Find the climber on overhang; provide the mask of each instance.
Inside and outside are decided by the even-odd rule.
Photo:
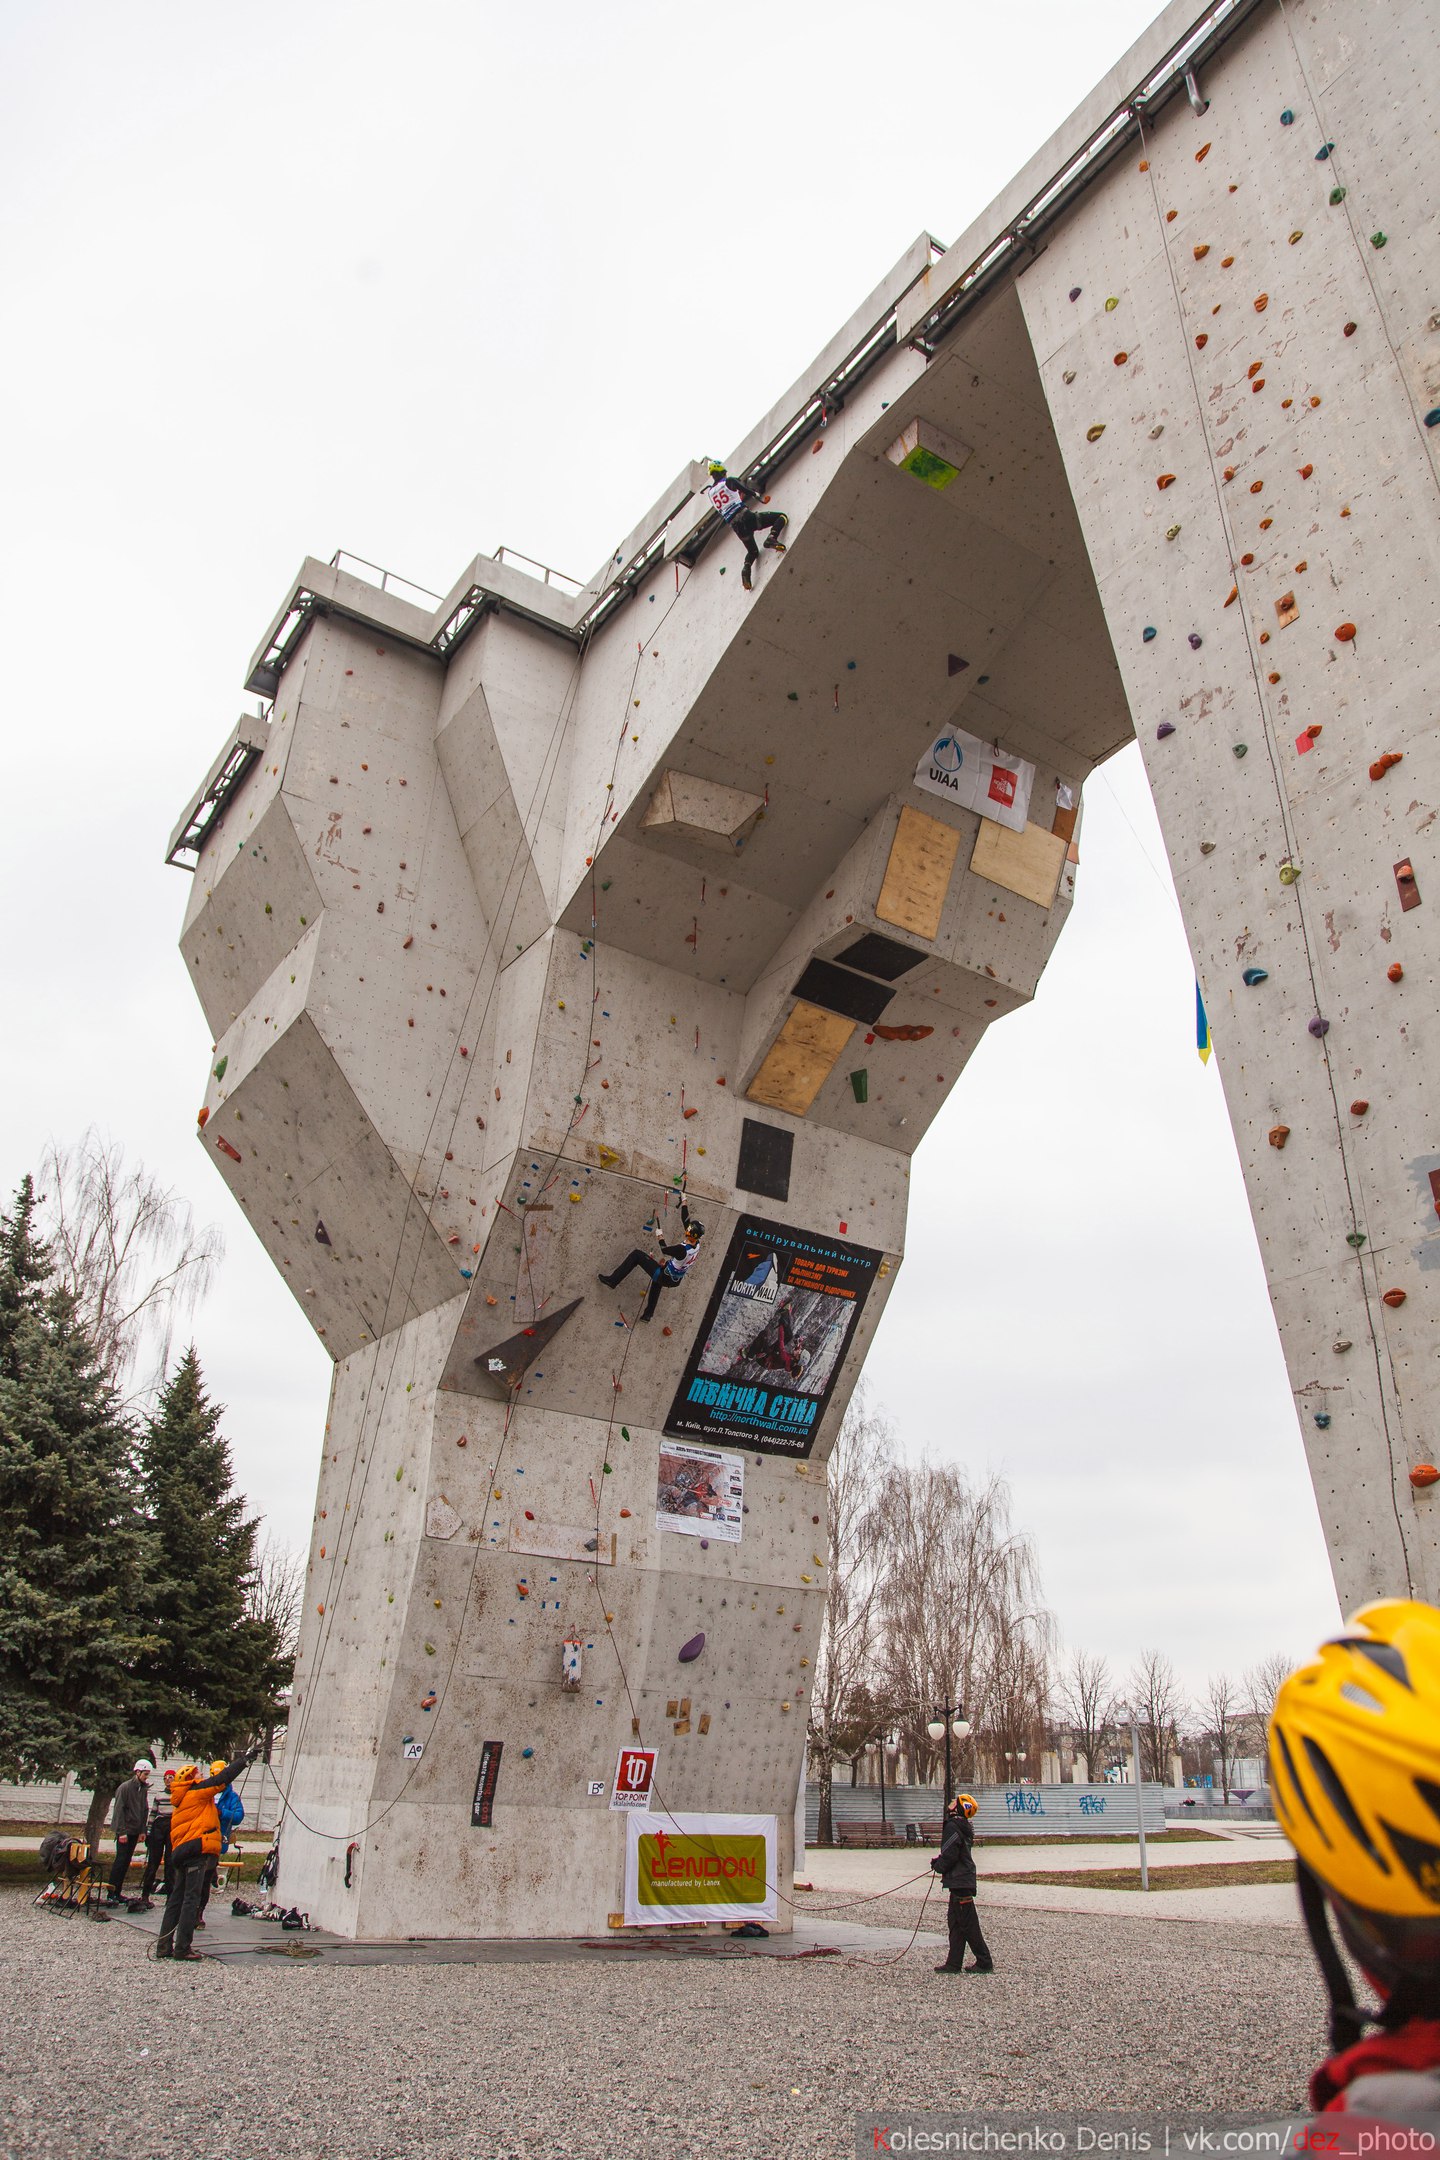
[[[789,522],[785,513],[750,509],[749,504],[766,499],[746,482],[729,476],[722,462],[712,460],[707,466],[712,479],[703,491],[712,508],[743,543],[746,558],[742,570],[742,584],[747,591],[752,590],[752,570],[760,558],[754,537],[757,530],[768,530],[764,548],[779,553],[785,552],[785,544],[780,537]]]
[[[656,1235],[661,1259],[653,1258],[638,1247],[633,1249],[622,1264],[610,1274],[600,1272],[598,1278],[606,1287],[617,1288],[637,1267],[650,1276],[650,1290],[640,1318],[647,1322],[652,1319],[662,1289],[679,1287],[698,1257],[705,1226],[690,1215],[687,1205],[682,1198],[680,1210],[685,1236],[683,1242],[667,1243]]]

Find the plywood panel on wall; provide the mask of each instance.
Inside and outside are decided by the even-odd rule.
[[[803,1001],[794,1006],[747,1090],[748,1099],[801,1117],[806,1114],[854,1031],[854,1023]]]
[[[1067,836],[1027,823],[1023,833],[1014,832],[988,819],[982,819],[969,869],[997,885],[1048,910],[1053,905],[1059,877],[1067,856]]]
[[[959,831],[906,805],[901,811],[876,909],[877,917],[931,941],[938,934],[943,907],[959,845]]]

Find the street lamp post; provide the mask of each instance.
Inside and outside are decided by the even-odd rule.
[[[952,1754],[951,1745],[952,1736],[962,1741],[970,1736],[972,1727],[965,1718],[962,1705],[936,1705],[933,1717],[927,1724],[927,1734],[933,1742],[944,1738],[944,1807],[948,1810],[953,1793]]]

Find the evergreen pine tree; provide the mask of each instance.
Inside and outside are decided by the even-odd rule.
[[[28,1176],[20,1187],[13,1216],[0,1216],[0,1774],[13,1779],[75,1777],[95,1790],[94,1823],[152,1729],[135,1719],[134,1665],[145,1644],[145,1608],[151,1544],[139,1506],[131,1458],[133,1438],[76,1315],[74,1298],[57,1282],[48,1250],[34,1229],[35,1195]]]
[[[167,1744],[206,1757],[226,1754],[279,1720],[278,1693],[289,1676],[274,1626],[246,1610],[255,1578],[258,1519],[246,1517],[244,1497],[232,1490],[231,1452],[219,1428],[223,1410],[206,1396],[198,1356],[192,1346],[169,1378],[139,1440],[139,1465],[146,1512],[159,1546],[148,1611],[153,1646],[140,1662],[138,1677],[150,1727]]]

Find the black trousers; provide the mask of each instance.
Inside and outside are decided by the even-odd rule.
[[[189,1949],[209,1879],[210,1856],[204,1852],[199,1838],[187,1841],[171,1852],[171,1885],[167,1898],[160,1931],[159,1952],[181,1954]]]
[[[162,1878],[162,1886],[167,1894],[170,1886],[170,1825],[168,1816],[151,1824],[146,1833],[146,1862],[141,1891],[141,1898],[149,1899],[158,1877]]]
[[[949,1897],[948,1930],[949,1937],[948,1962],[952,1968],[962,1966],[967,1945],[973,1953],[976,1966],[987,1971],[993,1967],[993,1961],[982,1932],[974,1898],[951,1893]]]
[[[139,1831],[123,1836],[117,1834],[115,1859],[109,1878],[109,1888],[114,1895],[118,1896],[140,1835]]]
[[[602,1279],[611,1287],[618,1287],[637,1267],[650,1276],[650,1290],[641,1317],[647,1321],[652,1318],[662,1289],[679,1287],[669,1282],[664,1273],[664,1264],[637,1248],[632,1250],[621,1266]]]
[[[766,530],[777,533],[783,530],[788,521],[782,512],[756,512],[745,508],[731,523],[731,529],[744,545],[747,566],[758,560],[759,550],[753,537],[757,530]]]

